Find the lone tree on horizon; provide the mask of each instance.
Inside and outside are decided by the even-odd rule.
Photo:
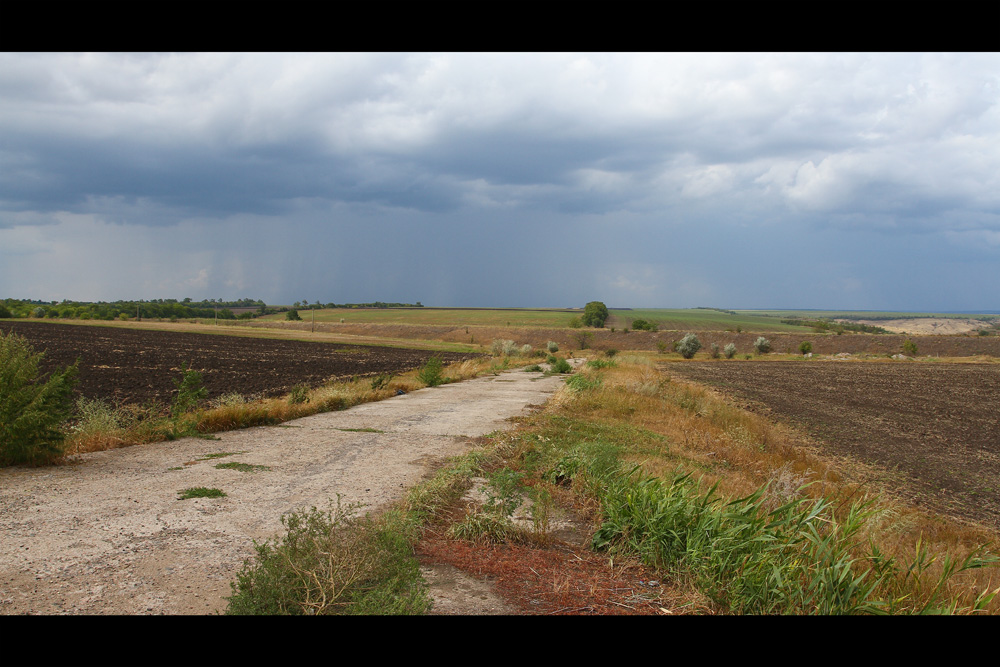
[[[582,318],[582,323],[587,326],[591,327],[602,328],[609,315],[608,309],[604,303],[599,301],[593,301],[586,304]]]

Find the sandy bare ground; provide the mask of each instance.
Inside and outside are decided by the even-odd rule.
[[[9,468],[0,472],[0,614],[204,614],[224,611],[231,584],[245,559],[253,554],[253,543],[282,533],[281,516],[296,509],[327,506],[340,493],[343,502],[363,502],[372,510],[399,498],[445,458],[469,451],[471,438],[510,426],[508,419],[546,401],[563,380],[518,370],[420,391],[343,411],[310,416],[276,427],[261,427],[219,434],[219,441],[194,438],[83,455],[68,465],[44,468]],[[427,577],[445,588],[433,590],[439,612],[474,613],[504,612],[504,608],[470,581],[437,573]],[[177,492],[193,486],[223,489],[227,497],[179,500]],[[215,467],[217,463],[238,462],[268,467],[253,473]],[[463,603],[463,590],[480,602],[479,611]],[[206,458],[211,454],[230,454],[219,458]]]
[[[954,318],[909,318],[907,319],[885,320],[839,320],[846,322],[853,322],[880,327],[894,333],[905,333],[917,335],[959,335],[967,333],[974,333],[980,329],[989,328],[991,322],[976,319]]]

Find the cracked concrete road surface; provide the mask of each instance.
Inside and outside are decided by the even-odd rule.
[[[222,612],[244,559],[254,554],[253,542],[282,534],[281,515],[312,506],[326,509],[339,493],[343,502],[361,502],[372,510],[400,498],[442,459],[469,451],[471,438],[511,426],[508,419],[546,401],[562,382],[562,378],[518,370],[415,392],[337,412],[319,414],[280,425],[220,433],[218,441],[192,438],[81,455],[70,464],[43,468],[9,468],[0,470],[0,614],[208,614]],[[226,497],[179,500],[178,491],[192,487],[219,488]],[[228,461],[268,467],[252,473],[214,467]],[[231,453],[218,459],[207,455]]]

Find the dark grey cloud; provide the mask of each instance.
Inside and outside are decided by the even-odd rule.
[[[132,296],[217,296],[230,289],[271,299],[416,300],[467,305],[568,305],[598,292],[627,305],[818,305],[887,308],[902,301],[913,252],[925,255],[918,300],[938,304],[956,290],[962,279],[1000,269],[1000,55],[982,54],[70,54],[0,54],[0,284],[21,293],[59,290],[70,272],[99,299],[125,282],[147,292]],[[40,269],[56,261],[67,273]],[[85,264],[75,256],[104,259]]]

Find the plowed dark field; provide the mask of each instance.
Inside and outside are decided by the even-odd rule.
[[[901,495],[939,510],[1000,528],[1000,364],[833,362],[738,362],[688,362],[663,365],[670,375],[710,384],[731,396],[750,401],[750,406],[804,427],[833,454],[850,456],[901,473]]]
[[[274,396],[284,394],[297,384],[319,385],[331,379],[406,371],[422,366],[430,356],[439,356],[446,363],[470,358],[475,355],[383,347],[117,328],[9,321],[0,321],[0,332],[12,331],[24,337],[39,351],[46,352],[41,367],[45,373],[80,359],[79,393],[89,398],[101,398],[123,403],[170,402],[176,391],[175,381],[180,378],[182,363],[201,372],[210,398],[235,391],[244,395]]]

